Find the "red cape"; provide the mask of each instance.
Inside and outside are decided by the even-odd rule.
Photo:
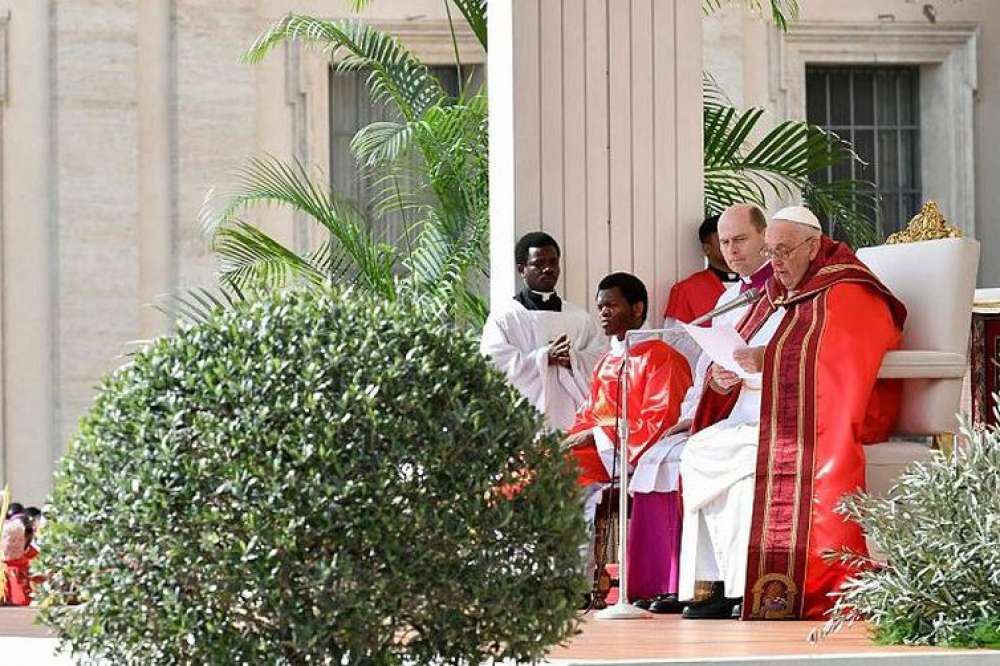
[[[632,345],[629,359],[628,378],[629,462],[634,464],[647,449],[659,441],[667,430],[677,422],[684,397],[692,382],[690,367],[685,357],[661,340],[651,340]],[[600,427],[612,442],[618,443],[616,423],[621,414],[619,402],[619,379],[623,364],[622,357],[609,351],[600,360],[594,370],[590,396],[578,412],[574,424],[566,434],[570,436]],[[580,484],[585,485],[596,482],[607,483],[610,479],[594,445],[574,447],[573,452],[581,469]]]
[[[775,277],[768,280],[765,296],[750,309],[738,327],[743,338],[748,340],[780,305],[787,309],[765,352],[755,493],[743,610],[743,619],[821,619],[833,603],[830,597],[854,571],[824,559],[826,551],[847,548],[862,554],[868,552],[861,528],[833,512],[843,495],[865,488],[864,442],[887,437],[899,413],[899,382],[875,382],[885,352],[898,347],[907,310],[845,245],[824,237],[816,259],[791,298]],[[717,394],[708,384],[695,415],[694,432],[728,416],[739,393]]]
[[[710,268],[695,273],[674,285],[671,289],[664,316],[688,323],[713,309],[725,288],[719,277]]]

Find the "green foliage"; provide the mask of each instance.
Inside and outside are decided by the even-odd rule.
[[[797,18],[799,9],[797,0],[755,0],[702,0],[703,13],[710,14],[717,12],[726,4],[742,4],[757,13],[762,14],[769,12],[771,20],[780,31],[787,31],[790,22]]]
[[[480,287],[488,267],[488,110],[485,92],[465,90],[458,98],[448,97],[439,81],[397,38],[356,20],[327,21],[291,14],[263,32],[244,55],[246,62],[257,63],[284,41],[300,41],[327,54],[340,70],[368,71],[366,82],[371,99],[395,109],[398,120],[375,122],[359,130],[350,145],[375,193],[375,219],[369,219],[299,162],[287,163],[273,157],[251,159],[237,172],[230,187],[210,193],[202,210],[202,223],[221,262],[221,287],[248,296],[297,284],[320,286],[327,283],[350,285],[391,301],[405,293],[442,318],[479,327],[487,311]],[[291,248],[242,219],[247,212],[262,205],[288,208],[319,226],[326,239],[306,252]],[[472,22],[481,21],[485,40],[485,3],[470,1],[456,4]],[[398,213],[404,217],[403,239],[388,238],[382,219]],[[188,293],[174,310],[185,316],[201,316],[199,308],[183,307],[196,297]]]
[[[885,498],[864,494],[846,499],[840,513],[860,524],[881,551],[888,554],[888,563],[883,566],[849,552],[836,555],[844,561],[859,565],[863,571],[845,584],[823,632],[830,633],[846,623],[861,619],[872,623],[875,639],[888,643],[1000,647],[1000,430],[968,433],[971,443],[958,449],[952,457],[942,455],[925,464],[916,464],[901,476]]]
[[[271,294],[228,310],[215,308],[208,320],[151,343],[127,366],[107,377],[57,473],[42,565],[48,574],[42,618],[76,654],[117,664],[319,664],[478,663],[491,658],[533,661],[576,629],[575,607],[585,588],[577,547],[586,539],[572,464],[562,456],[555,436],[540,436],[540,417],[479,354],[475,340],[409,305],[362,294],[315,289]],[[493,491],[527,467],[534,479],[510,502]]]
[[[768,194],[783,198],[801,198],[806,205],[832,221],[854,247],[878,243],[877,229],[869,222],[877,213],[877,194],[873,184],[865,181],[848,180],[819,185],[810,182],[811,175],[846,161],[861,161],[850,144],[833,133],[804,122],[784,120],[758,140],[753,138],[762,131],[758,127],[766,112],[761,107],[742,111],[735,109],[712,79],[706,75],[703,87],[705,214],[717,214],[732,204],[752,202],[764,208]]]

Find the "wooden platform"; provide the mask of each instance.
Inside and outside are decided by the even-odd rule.
[[[630,664],[677,666],[688,664],[738,664],[742,666],[773,664],[784,666],[896,666],[905,664],[959,666],[1000,666],[1000,651],[889,647],[875,645],[868,639],[866,626],[856,625],[814,645],[806,641],[810,631],[820,623],[812,622],[683,621],[679,616],[652,616],[648,619],[601,621],[591,615],[585,617],[580,634],[568,644],[551,652],[547,661],[554,666],[585,665],[605,665],[624,666]],[[56,643],[47,629],[35,624],[36,609],[0,608],[0,655],[26,657],[20,663],[36,666],[65,666],[73,662],[67,657],[53,655]]]
[[[743,622],[736,620],[682,620],[678,615],[660,615],[641,620],[596,620],[591,613],[584,620],[581,633],[566,646],[550,652],[549,661],[554,664],[663,664],[708,663],[769,664],[777,662],[783,665],[829,663],[844,666],[848,664],[946,664],[957,666],[1000,665],[1000,651],[880,646],[869,640],[866,626],[855,625],[815,644],[809,644],[807,637],[812,629],[823,624],[816,622]]]

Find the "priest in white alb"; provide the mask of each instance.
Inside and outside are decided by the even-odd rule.
[[[562,299],[555,291],[560,272],[561,253],[557,242],[545,232],[532,232],[523,236],[516,244],[514,260],[525,287],[510,301],[493,305],[481,336],[481,352],[489,358],[544,417],[550,430],[565,431],[573,424],[576,411],[586,401],[590,388],[591,374],[598,359],[607,348],[607,338],[599,332],[593,319],[586,310]]]
[[[761,254],[766,226],[765,214],[754,204],[739,204],[728,207],[719,217],[717,227],[718,240],[724,260],[738,276],[738,281],[728,286],[712,307],[718,308],[735,300],[751,288],[760,290],[772,274],[771,265]],[[669,430],[669,437],[656,444],[639,460],[630,485],[639,492],[649,492],[645,487],[666,469],[672,469],[675,476],[679,475],[681,455],[698,405],[710,360],[707,355],[695,353],[693,383],[684,398],[678,423]],[[680,602],[676,593],[661,595],[654,599],[640,599],[634,603],[657,614],[681,612],[685,604]],[[750,305],[743,305],[719,315],[710,321],[712,326],[728,324],[735,326],[747,311]]]

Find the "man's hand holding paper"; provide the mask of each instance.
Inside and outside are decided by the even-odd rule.
[[[749,349],[743,339],[731,324],[725,324],[709,327],[692,326],[687,324],[682,324],[683,328],[698,344],[714,363],[744,379],[748,378],[753,374],[759,373],[761,369],[763,354],[763,348],[757,348]],[[736,353],[739,349],[742,362],[737,360]],[[761,363],[755,363],[759,356]],[[759,354],[754,351],[760,349]]]

